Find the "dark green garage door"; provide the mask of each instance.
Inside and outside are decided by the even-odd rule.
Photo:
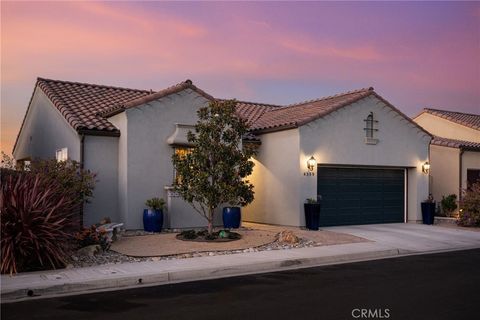
[[[322,205],[320,217],[320,226],[326,226],[383,223],[404,222],[404,169],[341,168],[337,167],[326,167],[318,166],[317,187],[318,194],[322,196]]]

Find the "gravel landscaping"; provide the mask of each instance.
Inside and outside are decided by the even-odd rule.
[[[73,254],[67,268],[76,268],[93,266],[107,264],[114,264],[130,262],[153,261],[181,259],[210,256],[276,250],[287,250],[301,248],[356,242],[368,241],[358,237],[326,231],[307,231],[296,228],[289,228],[268,226],[268,231],[278,231],[274,241],[257,247],[253,247],[235,250],[229,250],[203,251],[167,255],[148,257],[134,257],[126,255],[110,250],[93,254]],[[151,235],[159,235],[154,233],[150,233],[138,230],[122,232],[121,237],[124,238]],[[296,239],[290,243],[290,238],[278,238],[281,231],[287,232],[287,236],[292,235]],[[240,228],[239,231],[248,231],[262,229],[255,226],[253,228],[249,226]],[[161,234],[175,233],[179,231],[178,230],[167,230]],[[204,243],[207,248],[209,243]]]

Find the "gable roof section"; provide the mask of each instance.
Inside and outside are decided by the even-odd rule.
[[[35,87],[41,89],[73,128],[80,133],[118,136],[120,132],[107,118],[129,109],[187,89],[193,90],[208,100],[215,100],[215,98],[193,85],[192,81],[188,80],[157,92],[83,83],[38,78]],[[418,129],[430,136],[430,134],[379,95],[370,87],[286,106],[241,101],[237,101],[236,109],[237,115],[245,119],[250,126],[250,132],[257,134],[284,130],[298,127],[320,118],[369,96],[375,96],[394,110]],[[25,121],[26,115],[14,146],[14,151]]]
[[[432,145],[434,145],[453,148],[457,148],[462,150],[473,151],[480,151],[480,143],[468,141],[461,140],[451,139],[435,136],[431,142]]]
[[[450,121],[464,126],[476,130],[480,130],[480,114],[473,114],[444,110],[428,108],[424,108],[420,114],[415,117],[416,118],[420,116],[421,114],[426,113],[431,114]]]
[[[14,151],[31,105],[36,88],[41,89],[52,103],[64,117],[69,124],[78,132],[87,132],[91,134],[119,135],[119,130],[106,119],[97,115],[100,112],[114,104],[124,101],[129,101],[136,98],[150,94],[150,91],[84,83],[47,79],[38,77],[37,81],[13,148]]]
[[[297,127],[317,119],[345,106],[357,101],[372,94],[374,88],[367,88],[327,97],[286,106],[269,110],[260,116],[251,127],[253,131],[262,132],[268,132],[282,130]]]
[[[325,116],[333,112],[356,102],[369,96],[374,96],[390,107],[416,128],[429,136],[433,136],[413,121],[390,103],[374,91],[373,87],[370,87],[313,100],[278,108],[272,108],[261,115],[252,125],[251,130],[256,133],[270,132],[284,130],[298,127]]]
[[[208,100],[214,100],[214,98],[210,95],[204,91],[198,88],[193,84],[191,80],[187,80],[167,88],[151,94],[144,96],[139,97],[128,101],[123,101],[119,103],[114,104],[110,107],[102,112],[97,113],[100,115],[107,118],[122,112],[127,109],[135,107],[161,98],[175,93],[180,92],[186,89],[190,89],[196,92]]]
[[[106,131],[114,132],[119,130],[106,119],[97,114],[113,105],[149,95],[151,91],[115,87],[66,81],[62,81],[38,78],[37,85],[43,91],[72,127],[77,131],[87,130]]]

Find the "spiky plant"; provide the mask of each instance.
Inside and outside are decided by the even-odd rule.
[[[47,180],[38,174],[24,173],[8,176],[3,178],[0,188],[0,212],[2,236],[0,241],[2,258],[0,266],[1,273],[15,273],[40,267],[45,268],[49,267],[54,268],[64,266],[68,251],[73,235],[71,228],[78,223],[74,217],[74,211],[76,200],[63,194],[60,185],[51,180]]]

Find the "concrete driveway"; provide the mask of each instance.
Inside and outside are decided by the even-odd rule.
[[[399,250],[399,253],[416,253],[438,251],[458,250],[474,248],[480,248],[480,232],[461,229],[443,227],[437,226],[408,223],[395,223],[393,224],[386,224],[364,225],[347,226],[327,227],[322,229],[336,232],[345,233],[364,238],[374,241],[381,245]]]

